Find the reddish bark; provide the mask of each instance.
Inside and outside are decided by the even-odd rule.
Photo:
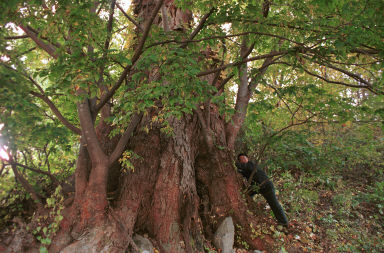
[[[172,147],[168,147],[166,151],[162,155],[157,181],[154,190],[154,194],[152,202],[152,209],[149,215],[149,226],[150,230],[161,245],[162,250],[165,252],[178,252],[182,251],[180,243],[182,240],[180,224],[180,200],[181,196],[179,187],[180,185],[180,175],[179,164],[175,159],[170,149]]]
[[[158,241],[160,248],[165,252],[180,252],[189,247],[192,252],[191,246],[179,242],[196,240],[188,237],[199,228],[197,216],[198,202],[194,177],[186,171],[189,161],[194,161],[196,147],[191,146],[191,142],[182,140],[191,140],[197,127],[196,120],[190,118],[182,122],[186,124],[177,124],[181,122],[173,120],[175,127],[180,126],[180,130],[175,129],[175,137],[166,136],[157,129],[151,130],[148,135],[144,132],[138,133],[132,140],[130,146],[141,158],[134,161],[135,171],[128,174],[125,178],[121,199],[117,205],[121,209],[120,214],[127,228],[132,232],[134,227],[136,231],[145,231]],[[183,136],[178,136],[177,132]],[[185,237],[190,238],[185,241]]]
[[[258,249],[265,248],[261,241],[252,239],[249,223],[257,224],[256,220],[248,214],[246,201],[240,194],[242,183],[235,170],[231,152],[220,148],[220,143],[225,144],[224,122],[218,117],[212,115],[210,128],[214,129],[216,145],[212,150],[208,149],[196,116],[184,117],[180,120],[171,120],[174,130],[174,136],[167,136],[160,131],[160,126],[153,126],[149,133],[137,129],[127,148],[140,157],[132,160],[135,170],[124,174],[122,179],[118,182],[120,195],[116,199],[108,203],[106,199],[106,190],[99,186],[106,185],[106,178],[101,172],[106,169],[93,168],[97,173],[89,175],[89,179],[85,190],[75,201],[72,207],[74,211],[69,212],[68,218],[63,221],[62,230],[70,229],[73,239],[67,239],[67,243],[82,234],[86,228],[95,227],[102,227],[110,219],[108,215],[108,206],[113,206],[118,218],[117,223],[121,223],[129,237],[134,233],[146,233],[157,242],[161,252],[196,252],[203,248],[204,237],[210,241],[218,223],[226,216],[232,216],[236,224],[243,228],[239,233],[253,248]],[[118,243],[125,245],[126,238],[122,235],[122,231],[116,231],[115,240],[122,240]],[[139,129],[148,124],[151,115],[142,121]],[[70,225],[69,221],[77,221]]]

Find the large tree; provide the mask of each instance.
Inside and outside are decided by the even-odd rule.
[[[87,252],[91,246],[96,251],[123,252],[132,242],[132,233],[139,231],[148,233],[157,243],[162,252],[192,252],[203,251],[204,239],[211,239],[219,221],[228,215],[233,217],[240,235],[254,248],[261,247],[260,240],[252,238],[250,225],[256,221],[251,212],[247,211],[247,201],[241,194],[242,183],[234,167],[235,140],[245,119],[249,102],[257,96],[261,87],[275,90],[300,87],[302,92],[319,89],[328,84],[363,90],[370,96],[380,96],[384,93],[382,71],[384,54],[383,1],[326,1],[320,0],[298,1],[210,1],[134,0],[131,9],[124,9],[117,0],[101,1],[27,1],[16,0],[1,3],[1,103],[3,134],[7,138],[11,157],[19,156],[11,140],[32,126],[17,125],[19,121],[39,125],[43,121],[54,122],[49,127],[67,128],[79,143],[75,174],[75,199],[67,209],[59,231],[51,247],[52,253],[64,249],[68,252]],[[9,160],[17,174],[16,162]],[[36,196],[37,203],[43,201]],[[31,117],[30,121],[20,119]]]

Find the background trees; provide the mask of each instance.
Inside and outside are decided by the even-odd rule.
[[[55,185],[69,186],[63,182],[72,172],[76,178],[74,200],[64,211],[61,229],[52,249],[81,249],[81,243],[73,243],[87,228],[95,232],[89,237],[96,242],[107,236],[116,244],[94,246],[119,251],[114,245],[125,248],[131,243],[129,236],[138,231],[146,231],[156,240],[161,250],[171,252],[202,250],[205,239],[210,239],[218,221],[231,213],[240,228],[238,234],[254,248],[261,244],[250,235],[249,224],[256,218],[247,211],[247,204],[240,194],[241,183],[233,168],[233,151],[248,150],[258,160],[269,164],[271,168],[307,173],[326,164],[323,170],[340,168],[342,164],[379,166],[380,141],[364,143],[365,137],[375,140],[382,138],[383,96],[383,30],[382,1],[312,1],[264,1],[258,2],[212,1],[134,1],[131,9],[123,8],[118,1],[12,1],[1,4],[1,106],[1,136],[11,158],[4,162],[1,173],[4,184],[16,178],[42,210],[52,189],[39,188],[42,174]],[[358,150],[355,157],[350,157],[353,149]]]

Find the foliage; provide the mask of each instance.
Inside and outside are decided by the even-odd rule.
[[[127,150],[123,153],[123,154],[121,158],[119,159],[120,165],[121,163],[123,173],[127,173],[130,171],[134,172],[135,169],[132,163],[132,160],[137,159],[138,159],[142,158],[135,153],[131,151]]]
[[[378,218],[380,213],[381,217],[382,216],[384,215],[384,181],[378,182],[376,182],[375,185],[370,187],[369,191],[364,197],[370,201],[377,205],[377,209],[378,209],[379,214],[376,215],[375,216],[376,219],[380,219]]]
[[[41,244],[40,252],[48,252],[47,250],[48,246],[52,243],[52,239],[53,237],[59,229],[60,223],[63,218],[62,213],[64,206],[63,201],[64,203],[64,198],[61,191],[60,185],[55,191],[50,198],[47,198],[47,202],[46,206],[47,210],[49,210],[47,214],[41,215],[36,216],[38,217],[33,217],[33,221],[30,229],[36,238]]]
[[[254,212],[265,218],[258,224],[253,226],[254,237],[262,237],[268,235],[273,235],[277,242],[276,249],[282,248],[289,249],[293,247],[306,251],[349,252],[360,252],[364,251],[375,252],[381,252],[384,247],[382,240],[384,236],[381,225],[383,221],[380,209],[375,203],[383,203],[382,199],[378,202],[370,200],[371,188],[357,178],[345,179],[343,170],[337,170],[332,173],[324,172],[314,175],[303,173],[298,177],[294,177],[291,172],[277,173],[274,182],[276,187],[279,191],[278,197],[289,217],[291,225],[287,232],[284,228],[276,228],[271,215],[265,209],[265,201],[260,195],[254,199],[258,206]],[[323,184],[317,179],[321,176],[327,178],[329,183],[334,185],[333,189]],[[383,182],[383,176],[377,178],[378,182]]]
[[[360,101],[358,96],[349,101],[340,99],[341,103],[335,103],[325,111],[318,110],[316,103],[321,100],[317,99],[310,105],[304,100],[300,107],[296,107],[289,93],[279,94],[274,90],[260,92],[275,97],[271,100],[261,99],[253,102],[248,109],[248,114],[241,138],[242,145],[237,148],[243,152],[247,151],[255,159],[259,158],[271,176],[279,193],[278,197],[287,212],[292,226],[287,234],[279,232],[266,220],[266,225],[259,225],[254,228],[256,236],[273,234],[279,243],[277,247],[290,248],[294,245],[308,251],[347,252],[381,252],[383,248],[382,240],[384,235],[381,231],[383,204],[383,141],[382,115],[374,111],[382,106],[382,102],[373,97],[364,98]],[[311,111],[326,114],[318,114],[303,124],[292,125],[290,110],[294,111],[299,108],[295,115],[300,118],[308,107],[312,106]],[[265,202],[259,195],[255,200],[260,206]],[[348,114],[340,115],[340,111],[348,107]],[[308,99],[311,94],[305,93]],[[265,213],[265,209],[257,212]],[[334,96],[329,99],[339,99]]]
[[[337,211],[327,210],[313,229],[323,226],[330,228],[327,237],[333,244],[342,237],[352,234],[354,243],[341,246],[340,250],[381,250],[375,243],[381,234],[368,239],[369,235],[360,230],[353,232],[357,224],[344,216],[360,215],[354,211],[367,201],[373,210],[383,213],[383,154],[384,86],[383,1],[292,0],[286,1],[176,0],[178,7],[192,10],[197,21],[212,11],[201,30],[195,30],[198,24],[185,25],[179,30],[166,31],[160,26],[153,25],[146,36],[116,9],[113,20],[109,21],[111,11],[107,1],[98,1],[96,10],[94,1],[48,0],[12,0],[0,2],[0,148],[5,145],[17,164],[16,168],[48,205],[50,213],[34,231],[43,245],[48,245],[60,222],[62,202],[59,192],[48,189],[54,178],[61,184],[72,173],[79,148],[81,128],[78,105],[82,103],[90,106],[91,126],[106,122],[113,128],[108,137],[120,137],[136,114],[150,115],[152,125],[161,126],[164,134],[173,132],[167,119],[210,109],[210,103],[217,106],[216,116],[226,119],[229,125],[238,108],[237,91],[241,84],[240,65],[245,66],[251,96],[238,150],[247,150],[256,159],[264,163],[281,187],[281,195],[289,207],[290,215],[297,218],[302,215],[309,219],[312,212],[321,205],[325,195]],[[31,197],[15,179],[8,160],[4,162],[0,174],[0,202],[13,215],[22,215],[22,203]],[[138,159],[134,153],[127,151],[119,158],[124,171],[133,170],[131,159]],[[106,117],[95,108],[107,92],[113,92],[106,103],[111,109]],[[355,182],[363,178],[362,195],[347,187],[350,181]],[[248,56],[241,55],[241,44],[250,49]],[[8,213],[1,213],[2,221],[7,222],[12,218]],[[228,82],[223,88],[220,82],[228,78]],[[129,9],[128,14],[141,21]],[[278,239],[283,235],[272,232]],[[262,234],[263,229],[259,227],[257,233]],[[214,69],[222,65],[220,72]]]
[[[13,217],[22,216],[27,214],[28,206],[30,200],[30,195],[20,186],[16,187],[11,178],[6,177],[2,177],[0,182],[1,190],[0,195],[1,193],[1,200],[0,204],[1,206],[0,215],[1,219],[0,228],[4,228],[9,225]]]

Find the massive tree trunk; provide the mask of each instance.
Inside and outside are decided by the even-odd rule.
[[[163,252],[203,252],[205,240],[209,241],[213,240],[213,234],[221,220],[228,216],[232,216],[239,229],[237,233],[255,249],[263,248],[261,241],[252,239],[249,225],[258,221],[247,212],[246,200],[241,197],[241,181],[235,170],[231,150],[221,148],[225,141],[224,122],[213,111],[211,122],[212,136],[216,141],[214,147],[209,148],[203,134],[197,115],[186,115],[180,119],[168,119],[175,133],[171,137],[160,131],[160,126],[152,126],[149,132],[142,130],[144,126],[148,126],[152,115],[143,118],[128,146],[139,158],[133,159],[134,171],[121,172],[119,181],[109,183],[118,185],[119,193],[114,200],[107,202],[105,188],[100,188],[103,184],[96,179],[92,179],[92,172],[84,191],[75,200],[72,206],[72,210],[63,223],[63,227],[71,231],[70,236],[58,239],[64,244],[70,244],[58,248],[59,242],[52,248],[56,251],[65,246],[65,252],[85,252],[91,248],[118,252],[122,252],[128,247],[132,233],[147,234],[157,242],[156,246]],[[76,222],[69,225],[71,219]]]
[[[254,249],[264,248],[260,240],[252,239],[250,224],[258,221],[248,213],[246,200],[241,195],[242,182],[235,170],[233,158],[233,143],[238,131],[231,130],[238,129],[243,120],[238,120],[238,125],[228,127],[215,106],[206,102],[204,110],[199,108],[192,114],[186,114],[179,118],[170,117],[167,120],[173,131],[171,135],[161,132],[162,126],[154,124],[151,119],[159,112],[155,109],[138,118],[132,128],[133,134],[125,148],[135,153],[135,158],[131,160],[135,169],[130,171],[121,170],[115,160],[115,146],[121,146],[116,139],[108,139],[111,127],[102,120],[108,116],[108,109],[102,108],[101,119],[98,127],[94,127],[95,117],[91,109],[92,101],[85,100],[78,105],[82,134],[79,154],[76,171],[76,193],[72,205],[65,210],[61,228],[51,247],[51,252],[102,252],[125,252],[132,243],[133,233],[146,234],[153,239],[157,248],[162,252],[204,252],[204,244],[208,241],[212,241],[214,232],[221,220],[228,216],[233,217],[238,229],[237,233]],[[171,1],[166,1],[161,11],[163,19],[156,18],[156,23],[163,26],[164,30],[182,30],[183,24],[190,21],[191,15],[176,8]],[[147,19],[157,2],[153,1],[137,1],[135,11],[143,20]],[[205,77],[211,82],[214,76]]]

